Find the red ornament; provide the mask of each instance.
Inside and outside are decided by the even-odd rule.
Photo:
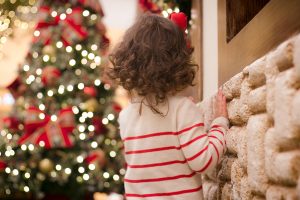
[[[20,77],[17,77],[13,82],[6,87],[10,92],[15,99],[19,98],[21,96],[25,93],[26,89],[26,87],[22,82]]]
[[[4,170],[7,166],[7,164],[3,161],[0,160],[0,171],[4,171]]]
[[[19,139],[18,143],[20,144],[30,143],[38,145],[44,142],[44,147],[48,149],[55,147],[70,147],[73,145],[70,137],[68,136],[72,133],[75,126],[74,115],[71,108],[64,109],[60,110],[56,120],[51,120],[51,116],[47,115],[38,109],[34,107],[29,107],[26,112],[25,125],[25,132],[23,136]]]
[[[85,94],[90,96],[95,97],[97,96],[97,92],[95,87],[91,86],[89,87],[85,87],[83,91],[84,93]]]
[[[114,102],[113,107],[114,111],[118,113],[121,112],[122,108],[119,104],[115,103]]]
[[[97,116],[96,116],[92,119],[92,123],[95,128],[94,132],[96,133],[94,134],[105,134],[103,133],[107,132],[107,128],[103,125],[102,120],[103,119]]]
[[[105,55],[108,51],[108,48],[110,44],[110,40],[106,35],[102,35],[102,39],[100,45],[101,53]]]
[[[5,117],[2,119],[4,127],[8,128],[9,129],[14,131],[18,130],[19,124],[20,124],[19,120],[15,117]]]
[[[106,160],[105,153],[101,150],[100,149],[98,150],[93,151],[85,158],[85,162],[88,164],[95,164],[96,167],[100,167],[101,168],[106,164]]]
[[[187,16],[182,12],[178,12],[180,13],[173,12],[170,16],[170,20],[174,22],[181,30],[185,31],[187,28]]]
[[[53,66],[48,66],[44,68],[42,74],[42,81],[45,86],[54,86],[57,81],[58,78],[61,77],[61,71],[57,68]]]

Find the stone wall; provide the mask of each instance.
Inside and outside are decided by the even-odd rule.
[[[227,200],[231,199],[238,200],[260,200],[264,199],[271,200],[292,200],[300,199],[300,87],[300,34],[283,43],[274,50],[243,69],[244,70],[223,85],[223,90],[228,102],[228,109],[231,126],[226,136],[227,152],[222,162],[215,171],[210,174],[204,176],[204,190],[205,198],[209,200],[222,199]],[[204,112],[204,119],[207,125],[211,120],[211,103],[210,99],[205,99],[200,106]]]

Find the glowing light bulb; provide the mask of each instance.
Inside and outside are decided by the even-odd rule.
[[[110,157],[112,157],[112,158],[116,157],[116,152],[115,151],[111,151],[110,153]]]
[[[83,83],[79,83],[78,85],[78,89],[80,89],[80,90],[84,89],[84,84]]]
[[[61,41],[58,41],[56,44],[57,49],[58,48],[62,48],[63,44]]]
[[[64,13],[63,12],[60,16],[61,21],[62,20],[65,20],[66,18],[66,14]]]
[[[77,159],[76,159],[78,163],[82,163],[84,159],[83,158],[82,156],[78,156]]]
[[[84,18],[85,17],[89,16],[90,12],[88,10],[84,10],[83,13]]]
[[[71,171],[72,172],[70,168],[66,168],[65,171],[65,173],[69,175],[70,173],[71,175]]]
[[[73,91],[74,88],[73,85],[69,85],[68,84],[67,89],[69,92]]]
[[[94,43],[91,47],[91,50],[96,51],[98,48],[99,47],[95,44]]]
[[[28,172],[27,171],[24,175],[25,178],[28,179],[30,178],[30,173]]]
[[[66,52],[68,52],[69,53],[73,51],[71,50],[73,50],[71,46],[67,46],[66,48]]]
[[[62,167],[60,164],[57,164],[55,167],[56,170],[59,171],[63,168]]]
[[[48,96],[51,97],[55,94],[54,93],[52,90],[49,90],[47,93]]]
[[[29,187],[28,186],[24,186],[24,192],[26,192],[26,193],[30,191]]]
[[[94,140],[91,144],[92,149],[93,148],[97,148],[98,147],[98,143],[95,141]]]
[[[28,72],[30,68],[29,65],[24,65],[23,68],[23,70],[27,72],[27,70]]]
[[[95,170],[96,166],[93,164],[89,164],[88,168],[91,170]]]
[[[83,168],[82,166],[78,168],[78,172],[80,173],[84,173],[85,171],[84,166]]]
[[[57,16],[57,12],[56,11],[52,11],[51,14],[52,17],[56,17]]]
[[[119,175],[115,174],[114,176],[113,174],[113,178],[116,182],[117,181],[120,179]]]
[[[89,180],[89,175],[88,174],[84,174],[83,177],[83,178],[85,181]]]
[[[110,120],[114,120],[115,116],[113,114],[109,114],[107,118]]]
[[[108,179],[110,176],[111,175],[107,172],[104,172],[103,175],[104,178]]]
[[[94,82],[94,83],[96,86],[100,86],[101,82],[99,79],[96,79]]]
[[[50,59],[49,55],[44,55],[43,57],[43,61],[46,62],[48,62]]]
[[[34,35],[35,37],[39,37],[40,35],[40,31],[36,30],[35,32],[34,30]]]
[[[71,66],[75,66],[76,63],[75,59],[71,59],[69,62],[70,67]]]

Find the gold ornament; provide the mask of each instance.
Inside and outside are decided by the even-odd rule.
[[[94,196],[94,200],[107,200],[108,198],[107,194],[103,193],[96,192],[95,194],[94,192],[93,198]]]
[[[99,105],[98,101],[94,98],[93,99],[87,100],[83,105],[83,109],[84,109],[90,112],[95,112],[96,110],[99,106]]]
[[[39,167],[40,171],[44,173],[44,174],[48,174],[50,172],[54,169],[54,165],[52,161],[50,159],[46,158],[42,160],[39,162]]]
[[[55,55],[56,52],[54,47],[50,45],[45,46],[42,50],[42,52],[45,56],[46,55],[52,56],[51,57]]]

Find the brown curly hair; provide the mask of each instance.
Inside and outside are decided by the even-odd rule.
[[[108,72],[109,76],[132,94],[133,91],[144,99],[142,101],[146,100],[147,104],[153,111],[162,115],[162,113],[157,109],[157,105],[161,103],[166,103],[168,95],[173,95],[189,86],[193,86],[193,82],[195,75],[195,70],[197,65],[192,62],[191,54],[193,50],[187,46],[184,32],[175,24],[170,20],[157,15],[147,13],[140,17],[134,25],[128,29],[124,36],[122,41],[114,50],[109,57],[114,67]]]

